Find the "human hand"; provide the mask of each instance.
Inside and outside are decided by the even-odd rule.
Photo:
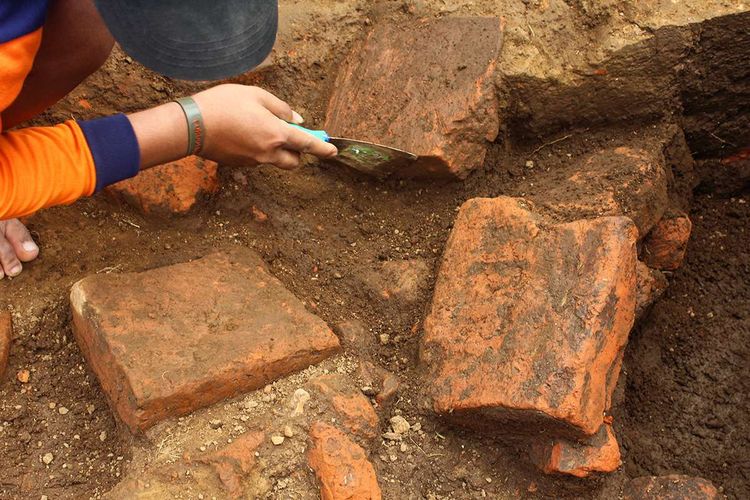
[[[300,153],[309,153],[321,158],[333,157],[337,152],[335,147],[291,126],[285,122],[302,123],[302,118],[285,102],[261,88],[234,84],[222,84],[192,96],[202,112],[205,131],[203,148],[200,155],[221,164],[242,165],[268,163],[284,169],[293,169],[300,165]]]

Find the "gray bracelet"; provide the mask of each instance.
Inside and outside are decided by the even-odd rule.
[[[175,101],[180,105],[186,117],[188,128],[188,144],[187,155],[198,155],[202,149],[205,131],[201,111],[197,104],[192,97],[183,97]]]

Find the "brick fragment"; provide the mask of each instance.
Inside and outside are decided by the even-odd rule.
[[[539,469],[548,474],[564,474],[584,478],[595,472],[608,473],[617,470],[621,463],[621,456],[618,444],[610,424],[604,423],[595,435],[580,441],[575,441],[562,438],[541,438],[531,446],[530,455],[531,459]]]
[[[146,213],[168,214],[173,213],[184,213],[190,210],[199,200],[217,191],[219,187],[217,171],[218,167],[216,163],[196,156],[191,156],[143,171],[136,177],[116,184],[108,188],[108,192],[116,198],[120,199]]]
[[[321,487],[321,499],[326,500],[343,500],[347,499],[370,500],[380,500],[381,492],[373,466],[368,460],[364,450],[357,444],[350,440],[348,436],[331,425],[318,421],[313,424],[310,432],[311,446],[308,451],[308,461],[310,466],[315,472]]]
[[[685,255],[692,228],[692,224],[687,214],[676,212],[666,213],[647,236],[644,241],[643,259],[650,267],[662,270],[677,270],[681,265]]]
[[[381,407],[385,407],[392,403],[398,393],[401,384],[398,376],[368,361],[361,361],[358,371],[358,376],[362,381],[363,385],[372,389],[377,404]]]
[[[664,476],[656,476],[635,478],[625,484],[622,500],[717,500],[721,498],[716,488],[711,482],[701,478],[679,475],[668,475]]]
[[[644,237],[662,217],[666,210],[669,202],[667,191],[667,174],[663,158],[653,151],[628,147],[617,147],[599,150],[561,172],[562,178],[550,177],[549,184],[531,194],[529,198],[543,208],[550,210],[558,217],[566,221],[609,215],[626,215],[633,220],[639,231],[639,239]]]
[[[8,365],[10,347],[12,340],[12,317],[10,312],[0,312],[0,381],[2,380]]]
[[[250,431],[237,438],[230,444],[224,448],[199,459],[198,461],[209,464],[214,468],[228,494],[235,499],[243,495],[243,480],[251,471],[256,464],[255,452],[263,442],[265,438],[264,432]]]
[[[517,431],[531,430],[537,426],[578,437],[595,434],[602,424],[604,411],[609,407],[620,369],[624,347],[634,320],[635,296],[636,228],[627,217],[606,217],[556,225],[530,211],[534,207],[520,198],[470,199],[461,207],[445,250],[429,314],[425,321],[419,356],[428,373],[424,385],[435,411],[472,425]]]
[[[328,402],[332,409],[338,416],[337,421],[351,433],[365,439],[373,439],[378,435],[379,419],[373,407],[367,398],[343,376],[337,375],[326,375],[314,378],[309,385],[323,396],[323,400]]]
[[[406,26],[385,23],[374,26],[362,43],[356,45],[344,63],[335,84],[325,123],[326,130],[335,135],[386,144],[413,152],[421,157],[415,166],[397,173],[407,176],[443,176],[465,178],[472,170],[482,166],[488,144],[496,138],[499,129],[498,106],[493,83],[493,73],[502,38],[501,19],[494,17],[446,17],[412,23]]]
[[[658,270],[650,268],[641,261],[637,261],[636,274],[636,307],[635,314],[636,320],[640,319],[654,302],[662,295],[668,286],[667,278]]]
[[[87,277],[74,285],[71,292],[74,333],[81,348],[116,413],[133,430],[143,430],[163,419],[185,414],[225,398],[264,386],[271,381],[325,359],[340,349],[337,338],[322,320],[306,311],[302,303],[269,272],[259,256],[247,249],[224,254],[214,254],[195,261],[137,273],[98,275]]]

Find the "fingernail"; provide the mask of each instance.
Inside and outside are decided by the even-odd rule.
[[[15,265],[17,266],[12,267],[8,273],[8,275],[12,277],[16,276],[21,273],[22,269],[22,264]]]
[[[301,124],[304,123],[304,119],[303,118],[300,114],[295,111],[293,111],[292,114],[292,119],[293,123],[297,124]]]
[[[38,250],[38,246],[32,241],[25,241],[22,246],[25,251],[30,252],[34,252]]]

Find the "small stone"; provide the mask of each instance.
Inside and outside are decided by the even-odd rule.
[[[259,403],[256,401],[253,400],[245,402],[244,407],[247,410],[251,410],[259,406]]]
[[[48,405],[48,406],[50,409],[54,409],[56,407],[56,403],[52,402],[51,401]]]
[[[290,405],[292,409],[291,416],[296,417],[304,414],[304,406],[306,402],[310,400],[310,394],[305,390],[300,388],[295,391],[291,399]]]
[[[106,431],[102,431],[99,435],[99,440],[103,442],[107,439],[107,435]]]
[[[392,454],[388,456],[391,462],[395,462],[398,458],[396,455]]]
[[[273,435],[271,438],[272,443],[277,446],[282,444],[284,441],[284,436],[277,435]]]
[[[70,412],[69,411],[66,407],[62,406],[61,405],[58,409],[59,414],[64,415],[65,415]]]
[[[52,462],[54,458],[53,454],[48,452],[49,453],[44,454],[42,458],[42,462],[47,465],[48,465]]]
[[[400,447],[400,451],[402,452],[406,452],[408,451],[408,447],[406,443],[401,443]]]
[[[527,160],[525,164],[527,168],[531,169],[534,168],[534,161],[532,160]]]
[[[287,425],[285,426],[284,427],[283,432],[285,437],[290,438],[294,436],[294,432],[291,426]]]
[[[411,430],[418,432],[421,430],[421,426],[422,427],[420,422],[417,422],[411,426]]]
[[[30,374],[29,370],[24,369],[17,372],[17,380],[22,383],[28,383],[30,379]]]
[[[390,419],[391,426],[393,430],[396,434],[404,434],[408,432],[411,427],[407,420],[402,417],[397,415]]]
[[[334,278],[337,279],[342,279],[343,277],[343,275],[341,273],[337,272],[334,273]]]
[[[41,500],[48,500],[48,499],[47,495],[42,495],[40,499]]]
[[[95,412],[95,407],[93,404],[89,404],[88,406],[87,404],[86,410],[89,415],[93,414],[94,410]]]
[[[390,441],[399,441],[403,438],[402,437],[401,435],[394,432],[386,432],[382,434],[383,438]]]
[[[217,419],[212,419],[211,421],[210,419],[209,425],[212,429],[216,429],[215,430],[220,428],[223,426],[223,422],[221,420]]]
[[[379,337],[380,343],[383,345],[389,344],[388,343],[390,339],[390,335],[388,334],[380,334]]]

